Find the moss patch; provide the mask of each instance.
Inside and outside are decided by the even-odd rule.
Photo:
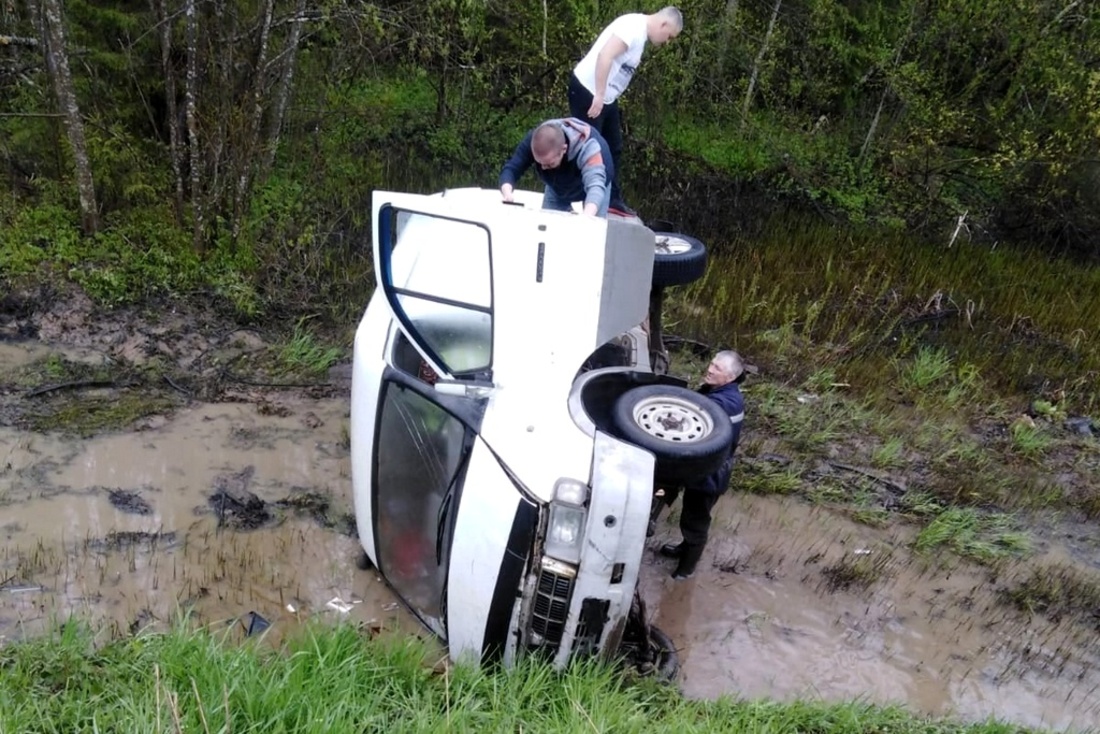
[[[40,405],[24,414],[21,424],[29,429],[42,432],[57,431],[76,434],[85,437],[101,432],[126,428],[140,418],[172,411],[179,404],[173,397],[148,389],[119,391],[113,389],[106,394],[61,396]]]

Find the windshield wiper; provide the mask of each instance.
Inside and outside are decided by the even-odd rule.
[[[466,465],[471,455],[475,440],[470,439],[464,446],[462,455],[447,487],[437,517],[436,556],[437,566],[441,564],[445,525],[457,486],[459,477],[463,474]]]

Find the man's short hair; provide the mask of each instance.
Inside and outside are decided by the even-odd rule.
[[[683,30],[683,17],[679,8],[674,6],[665,6],[657,13],[666,20],[674,25],[678,32]]]
[[[559,125],[552,122],[544,122],[537,127],[532,138],[532,152],[537,156],[544,156],[555,152],[566,144],[565,134]]]
[[[728,350],[717,352],[713,360],[718,363],[726,374],[732,380],[736,380],[742,376],[744,372],[743,362],[740,356],[736,351]]]

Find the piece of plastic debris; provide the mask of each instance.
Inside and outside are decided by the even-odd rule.
[[[392,611],[398,608],[398,603],[393,602],[383,606],[383,611]]]
[[[286,606],[286,610],[290,613],[292,613],[292,614],[297,612],[296,607],[292,604],[288,603]]]
[[[798,402],[804,404],[808,404],[819,400],[819,396],[812,394],[804,394],[800,395],[796,398]]]
[[[339,597],[335,597],[328,601],[326,605],[329,608],[342,613],[347,613],[352,609],[355,604],[361,603],[361,600],[354,600],[350,602],[344,601]]]
[[[852,552],[856,555],[867,555],[871,553],[871,549],[861,548],[862,549],[857,549]]]
[[[23,585],[12,585],[0,587],[0,591],[6,592],[12,594],[43,591],[45,587],[35,584],[25,584]]]
[[[255,611],[251,611],[248,615],[249,620],[246,626],[246,636],[252,636],[261,633],[270,627],[270,622]]]

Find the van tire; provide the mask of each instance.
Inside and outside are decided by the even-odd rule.
[[[649,632],[650,640],[655,653],[654,675],[659,680],[666,683],[676,683],[680,670],[680,663],[677,650],[671,638],[655,625],[650,625]]]
[[[696,281],[705,274],[707,263],[707,254],[705,245],[696,238],[674,232],[655,232],[656,244],[652,281],[653,286],[664,286],[685,285]]]
[[[635,387],[622,394],[611,408],[611,423],[618,437],[654,454],[656,461],[656,480],[658,484],[692,486],[719,469],[728,458],[733,439],[733,429],[728,416],[722,408],[705,396],[686,388],[662,384]]]

